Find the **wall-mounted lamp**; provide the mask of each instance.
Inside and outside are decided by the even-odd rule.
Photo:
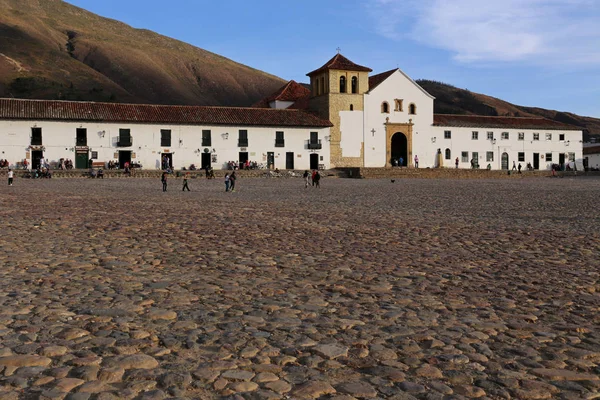
[[[437,139],[436,137],[432,137],[431,140],[432,143],[435,143]]]
[[[104,131],[100,131],[99,130],[98,135],[103,138],[105,137],[105,131],[103,130]]]
[[[494,138],[492,140],[492,144],[494,144],[495,145],[497,140]]]
[[[182,145],[183,144],[183,140],[181,139],[179,139],[179,144]]]
[[[570,145],[570,141],[568,139],[565,143],[566,146],[569,146]]]
[[[37,128],[37,124],[34,123],[33,128]]]
[[[327,142],[328,140],[329,142],[330,136],[324,136],[324,138]]]
[[[73,151],[74,151],[74,148],[71,148],[68,150]]]
[[[212,150],[212,153],[216,153],[216,149],[214,147]]]
[[[224,140],[228,140],[229,136],[229,133],[226,132],[222,134],[222,136]]]

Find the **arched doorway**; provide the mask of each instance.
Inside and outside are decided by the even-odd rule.
[[[408,158],[408,141],[406,136],[402,132],[397,132],[392,136],[391,143],[391,159],[390,161],[392,165],[407,166],[409,161]],[[394,163],[394,160],[398,160],[398,164]],[[402,159],[400,163],[400,158]]]
[[[501,164],[502,170],[508,170],[509,168],[509,157],[507,153],[505,152],[504,152],[501,157]]]

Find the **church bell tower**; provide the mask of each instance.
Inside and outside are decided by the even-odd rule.
[[[330,130],[330,158],[332,167],[362,167],[364,163],[364,148],[361,148],[361,157],[343,157],[342,150],[340,146],[342,134],[340,127],[341,123],[340,111],[364,111],[364,95],[369,89],[369,73],[371,69],[354,63],[338,53],[322,67],[307,74],[310,78],[311,92],[309,107],[312,111],[317,112],[321,117],[329,120],[333,125]]]

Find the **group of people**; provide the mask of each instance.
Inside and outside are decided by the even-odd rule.
[[[392,164],[395,168],[396,166],[403,167],[404,165],[404,159],[401,155],[401,157],[392,159]],[[419,168],[419,159],[417,155],[415,155],[414,160],[414,164],[415,168]]]
[[[68,170],[73,169],[73,164],[72,160],[68,159],[60,158],[58,166],[59,169],[64,170]]]
[[[10,164],[9,164],[8,160],[4,159],[0,159],[0,168],[8,168]]]
[[[244,163],[239,163],[236,161],[229,161],[227,162],[227,166],[229,170],[238,170],[242,169],[246,170],[257,169],[259,168],[259,164],[255,161],[246,160]]]
[[[103,180],[104,176],[103,170],[102,168],[98,168],[96,171],[94,168],[90,168],[90,169],[89,173],[91,178],[102,178]]]
[[[234,192],[237,178],[235,171],[235,170],[231,173],[231,175],[227,173],[224,179],[226,192],[230,192],[228,191]]]
[[[167,192],[168,184],[168,180],[169,172],[166,171],[162,173],[161,178],[163,192]],[[183,184],[182,191],[190,191],[188,184],[189,174],[190,173],[185,173],[183,176]]]
[[[317,188],[320,188],[320,183],[321,175],[318,170],[313,170],[310,174],[308,170],[305,170],[304,175],[303,173],[303,178],[305,181],[305,188],[308,188],[310,184],[311,185]]]

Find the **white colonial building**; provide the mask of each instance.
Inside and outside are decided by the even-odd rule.
[[[416,156],[420,167],[444,167],[475,168],[510,169],[514,164],[537,169],[550,169],[553,164],[576,163],[579,169],[583,167],[582,141],[583,131],[579,128],[543,118],[499,117],[434,114],[434,98],[398,68],[369,77],[371,69],[355,64],[338,53],[322,67],[309,73],[310,86],[290,81],[275,93],[250,108],[230,107],[170,106],[8,99],[0,99],[0,157],[15,165],[26,159],[35,168],[41,158],[57,163],[61,158],[74,160],[77,168],[86,168],[92,162],[100,164],[116,159],[121,166],[127,162],[137,162],[150,169],[159,169],[165,157],[173,168],[179,169],[193,164],[199,168],[210,166],[216,169],[226,168],[229,161],[243,162],[250,160],[274,169],[308,169],[340,167],[366,167],[415,166]]]
[[[210,166],[216,169],[226,168],[229,161],[243,163],[248,160],[263,164],[270,168],[289,169],[329,168],[329,147],[321,145],[329,135],[330,123],[312,114],[299,110],[217,107],[170,106],[8,99],[0,99],[0,159],[6,159],[14,166],[26,159],[35,169],[42,158],[52,163],[64,158],[74,160],[76,168],[87,168],[91,162],[102,164],[114,159],[122,166],[127,162],[141,163],[145,169],[160,169],[165,156],[173,168],[180,169],[194,164],[198,169]]]

